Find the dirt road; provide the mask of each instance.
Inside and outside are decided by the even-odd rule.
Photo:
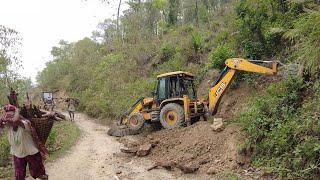
[[[103,179],[103,180],[110,179],[144,179],[148,180],[153,179],[177,179],[174,175],[167,171],[162,169],[158,169],[150,171],[145,170],[154,163],[144,158],[131,158],[129,159],[122,156],[119,153],[122,144],[117,141],[116,138],[106,135],[107,127],[95,123],[94,120],[90,119],[84,115],[80,114],[76,114],[76,119],[75,123],[79,126],[82,131],[82,136],[76,145],[63,157],[52,163],[47,164],[47,169],[50,179],[55,180],[67,180],[71,179],[84,180],[88,180],[92,179],[96,180]]]

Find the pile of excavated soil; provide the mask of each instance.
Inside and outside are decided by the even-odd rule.
[[[214,132],[210,127],[211,123],[202,121],[199,122],[188,127],[179,128],[171,130],[163,130],[155,132],[137,142],[123,142],[128,147],[138,146],[147,142],[155,145],[148,156],[153,161],[162,163],[173,162],[187,166],[199,166],[199,173],[206,173],[209,168],[214,169],[216,173],[223,171],[227,169],[232,170],[238,169],[239,158],[237,145],[241,137],[239,127],[235,125],[228,125],[222,132]]]

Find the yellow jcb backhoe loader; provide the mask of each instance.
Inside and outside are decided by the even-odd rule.
[[[250,72],[273,75],[277,73],[278,62],[268,61],[247,60],[238,58],[232,58],[225,61],[226,66],[217,79],[213,87],[209,89],[208,98],[197,98],[194,83],[195,76],[191,73],[180,71],[167,73],[157,76],[157,87],[153,93],[153,97],[141,98],[122,116],[115,126],[109,129],[108,134],[114,136],[119,136],[132,135],[140,133],[145,123],[161,123],[162,127],[168,129],[179,127],[183,125],[188,125],[199,120],[201,116],[206,120],[209,115],[214,115],[217,111],[220,100],[235,75],[236,71],[243,71]]]

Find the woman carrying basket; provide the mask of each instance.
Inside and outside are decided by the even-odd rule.
[[[38,179],[47,180],[49,175],[46,175],[45,168],[43,163],[43,159],[47,153],[47,152],[44,146],[39,140],[33,127],[30,121],[20,116],[19,109],[12,105],[6,105],[4,108],[5,114],[0,120],[0,128],[3,128],[4,126],[8,126],[8,137],[10,145],[10,152],[13,156],[13,162],[15,169],[15,176],[16,180],[24,180],[26,176],[26,169],[27,163],[29,167],[30,175],[35,179],[40,178]]]

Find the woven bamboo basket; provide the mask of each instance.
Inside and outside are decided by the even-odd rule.
[[[45,144],[47,140],[53,126],[54,122],[54,118],[50,117],[44,117],[42,118],[32,118],[31,121],[36,130],[38,136],[40,140],[43,144]]]

